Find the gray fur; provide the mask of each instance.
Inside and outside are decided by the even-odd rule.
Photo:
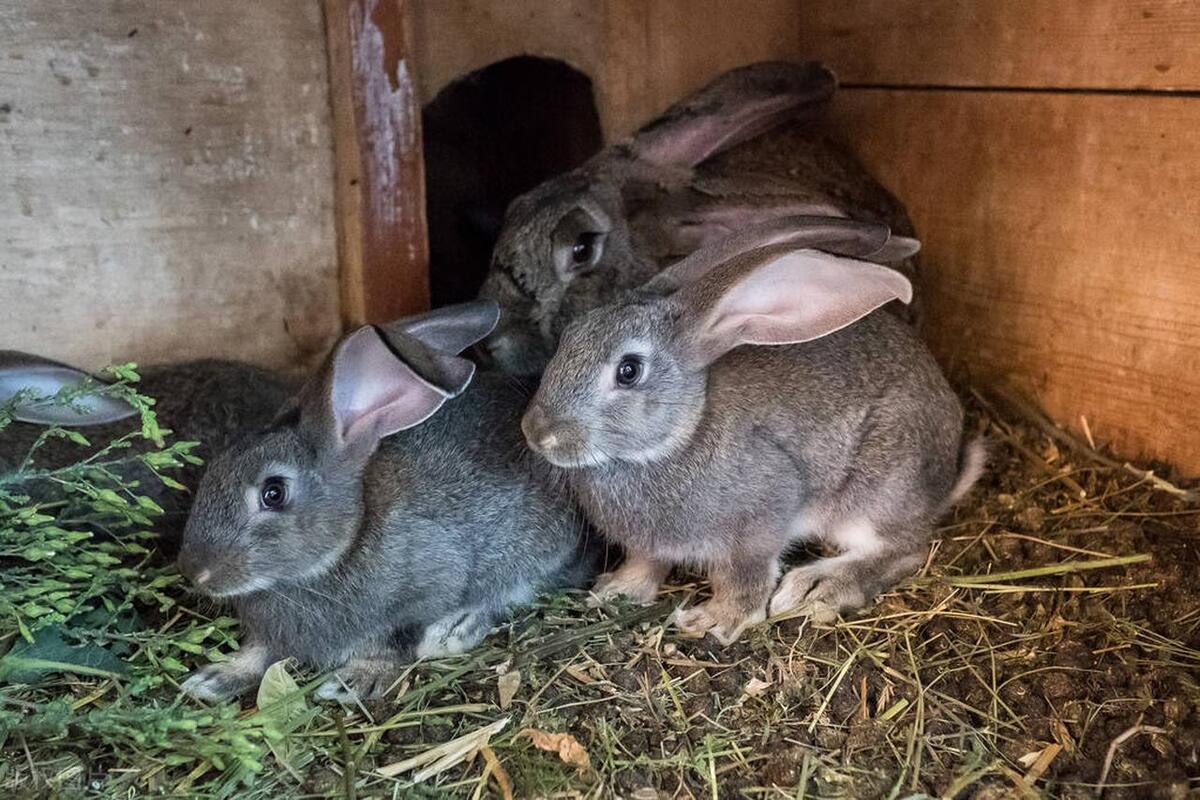
[[[841,216],[886,224],[898,233],[910,235],[913,229],[902,205],[872,178],[857,160],[808,124],[833,93],[837,81],[820,64],[765,62],[732,70],[670,108],[627,141],[610,146],[577,169],[543,183],[510,204],[481,296],[498,301],[503,311],[501,323],[486,344],[498,367],[515,374],[535,375],[543,369],[568,322],[644,282],[659,270],[699,248],[747,227],[775,219],[799,215]],[[583,265],[573,265],[564,256],[581,233],[599,234],[599,256]],[[917,264],[911,253],[895,254],[896,266],[911,280]],[[896,302],[888,309],[911,321],[916,311]]]
[[[738,261],[732,259],[681,291],[638,293],[589,312],[568,326],[522,424],[531,445],[568,472],[570,482],[589,519],[601,532],[625,548],[631,565],[601,579],[603,591],[649,599],[671,563],[707,568],[714,582],[714,599],[678,616],[682,628],[710,631],[724,642],[736,638],[745,626],[763,618],[776,584],[781,557],[791,545],[808,540],[853,549],[863,525],[877,536],[878,550],[824,559],[788,574],[771,611],[797,610],[824,619],[859,608],[922,563],[932,527],[953,494],[968,487],[959,480],[963,434],[963,408],[929,353],[906,323],[879,310],[848,326],[804,344],[735,347],[706,366],[696,353],[690,328]],[[631,389],[615,388],[613,374],[619,359],[629,352],[645,357],[645,381]],[[766,251],[756,250],[738,257],[748,265]]]
[[[583,581],[589,572],[587,539],[579,514],[545,464],[527,454],[518,421],[529,391],[507,376],[485,372],[426,421],[383,439],[373,452],[338,445],[332,433],[328,396],[335,354],[270,429],[247,437],[217,458],[204,478],[186,529],[179,564],[193,581],[205,572],[203,591],[232,599],[244,627],[243,656],[202,669],[184,684],[184,690],[208,699],[225,698],[251,688],[271,661],[292,656],[313,667],[338,670],[318,694],[341,700],[384,692],[405,658],[463,651],[477,643],[508,610],[546,588]],[[266,476],[287,475],[292,500],[282,511],[256,512],[250,504]]]

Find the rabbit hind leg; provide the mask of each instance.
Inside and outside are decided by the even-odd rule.
[[[834,622],[840,615],[860,610],[903,578],[915,572],[924,562],[927,553],[926,536],[883,536],[868,521],[858,520],[840,527],[826,538],[839,547],[841,553],[836,556],[818,559],[790,570],[783,578],[771,599],[769,610],[772,616],[787,613],[809,617],[820,623]]]

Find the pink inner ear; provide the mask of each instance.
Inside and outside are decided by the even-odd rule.
[[[432,415],[445,402],[446,396],[430,386],[391,351],[372,328],[362,328],[344,341],[335,360],[332,393],[332,408],[338,431],[343,441],[377,440],[420,423]]]
[[[907,303],[911,300],[912,289],[906,278],[891,269],[870,263],[810,250],[801,250],[788,253],[761,265],[733,284],[718,301],[701,332],[701,338],[710,357],[714,358],[741,344],[775,345],[805,342],[825,336],[847,326],[895,298]]]

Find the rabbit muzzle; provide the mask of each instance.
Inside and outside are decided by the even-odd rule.
[[[598,462],[592,454],[585,430],[578,423],[549,415],[541,404],[535,401],[529,408],[522,419],[521,427],[530,448],[555,466],[567,468],[588,466]]]
[[[245,559],[232,552],[222,553],[206,547],[185,547],[180,552],[177,561],[177,565],[181,573],[190,581],[197,592],[212,597],[228,597],[243,594],[253,590],[252,583],[246,573]]]

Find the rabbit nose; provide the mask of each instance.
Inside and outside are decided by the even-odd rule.
[[[177,565],[181,573],[198,588],[202,587],[212,579],[212,570],[202,565],[205,560],[204,555],[185,549],[180,554],[177,560]]]
[[[529,444],[536,450],[543,452],[551,451],[563,444],[569,437],[569,426],[548,416],[540,405],[534,404],[529,409],[523,418],[521,424],[522,430]]]
[[[521,429],[528,443],[536,449],[541,449],[548,434],[546,416],[540,405],[535,403],[531,405],[521,420]]]

